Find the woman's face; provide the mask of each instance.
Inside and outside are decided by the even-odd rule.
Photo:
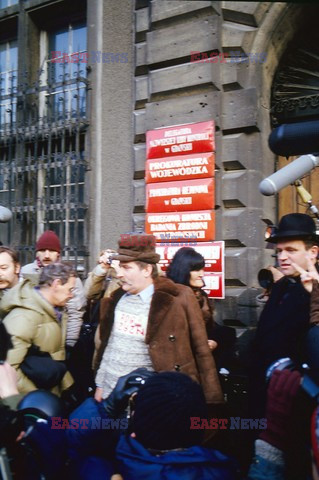
[[[191,287],[196,287],[200,288],[204,286],[203,275],[204,277],[204,269],[200,269],[195,271],[194,270],[190,272],[190,280],[189,282]]]

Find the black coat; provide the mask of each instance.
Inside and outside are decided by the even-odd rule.
[[[310,314],[310,295],[304,288],[299,278],[284,277],[277,282],[273,286],[270,297],[261,314],[252,347],[252,354],[250,372],[250,376],[255,407],[259,407],[256,403],[260,404],[262,414],[264,408],[266,389],[265,375],[268,367],[275,361],[284,357],[289,357],[298,364],[304,361],[304,345],[307,332],[309,328]]]

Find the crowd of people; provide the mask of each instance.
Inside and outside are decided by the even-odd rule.
[[[196,248],[182,247],[175,253],[165,275],[158,267],[155,236],[138,233],[121,235],[117,250],[106,249],[102,252],[95,267],[83,284],[72,266],[61,260],[61,244],[56,234],[48,229],[37,240],[35,261],[21,268],[17,253],[9,247],[0,246],[0,448],[5,446],[15,478],[31,479],[67,477],[86,480],[103,478],[146,479],[196,479],[305,480],[319,477],[319,417],[317,403],[319,396],[319,286],[318,259],[319,239],[313,219],[306,214],[288,214],[283,217],[267,240],[276,248],[277,266],[268,269],[275,274],[252,341],[246,348],[244,364],[239,357],[235,330],[218,324],[214,319],[214,305],[205,292],[204,274],[205,260]],[[246,418],[241,418],[242,411],[229,403],[224,387],[238,363],[248,379]],[[75,355],[83,338],[83,320],[89,316],[93,330],[85,340],[91,344],[81,357]],[[22,455],[25,468],[22,474],[14,460]],[[88,382],[82,367],[84,361],[93,381]],[[234,437],[236,429],[248,430],[247,435]],[[56,468],[47,468],[50,457],[56,458]],[[244,444],[247,462],[237,453],[243,449]]]

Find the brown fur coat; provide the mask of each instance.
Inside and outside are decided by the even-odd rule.
[[[208,347],[207,336],[203,316],[193,291],[188,287],[177,284],[166,278],[160,277],[153,281],[155,289],[150,308],[148,324],[145,341],[149,348],[149,352],[155,371],[179,371],[187,374],[202,384],[207,403],[212,404],[223,403],[223,396],[219,381],[214,359]],[[96,369],[100,363],[113,325],[115,308],[120,298],[125,292],[121,289],[117,289],[109,298],[101,299],[100,318],[100,327],[101,345],[97,356]]]

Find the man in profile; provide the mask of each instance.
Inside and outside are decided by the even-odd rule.
[[[12,340],[13,348],[9,350],[7,360],[17,371],[18,377],[18,387],[19,393],[25,393],[37,389],[36,384],[22,372],[20,367],[31,347],[37,347],[40,351],[49,353],[55,361],[65,361],[66,316],[63,309],[67,302],[72,298],[76,280],[76,273],[70,265],[61,263],[53,263],[42,269],[39,280],[39,286],[35,288],[28,279],[20,282],[4,296],[1,307],[4,318],[3,322]],[[60,383],[54,386],[53,393],[59,394],[73,384],[72,376],[66,371]],[[38,361],[41,362],[41,356]]]

